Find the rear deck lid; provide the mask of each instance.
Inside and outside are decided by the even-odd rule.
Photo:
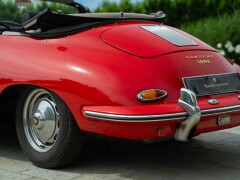
[[[163,25],[155,24],[133,24],[129,25],[121,25],[110,29],[102,33],[101,37],[103,41],[112,46],[118,49],[126,52],[136,56],[145,57],[153,57],[171,53],[175,52],[191,50],[201,50],[216,51],[215,49],[206,44],[194,37],[184,32],[174,28]]]

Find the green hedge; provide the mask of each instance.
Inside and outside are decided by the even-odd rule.
[[[60,10],[60,9],[65,13],[77,13],[77,10],[74,8],[66,5],[55,3],[47,3],[45,2],[41,3],[37,3],[32,7],[24,8],[24,7],[19,10],[19,7],[15,5],[16,4],[12,1],[8,1],[0,0],[0,21],[5,20],[14,20],[18,22],[20,20],[21,14],[25,11],[31,11],[38,12],[43,10],[48,7],[49,8],[54,11]]]
[[[215,46],[220,42],[223,43],[227,41],[231,40],[233,44],[239,44],[240,42],[240,11],[236,11],[233,15],[225,15],[218,18],[211,18],[203,20],[200,21],[192,24],[181,26],[180,30],[181,29],[195,36],[204,41],[209,43],[210,45]]]
[[[126,12],[132,12],[145,13],[149,14],[156,11],[161,10],[165,12],[168,16],[164,19],[164,23],[175,26],[179,27],[183,24],[194,22],[204,18],[220,16],[224,14],[232,14],[236,10],[240,9],[240,0],[144,0],[141,2],[135,4],[130,0],[121,0],[120,3],[110,2],[106,0],[95,10],[98,12],[117,12],[121,11]]]
[[[147,12],[147,13],[161,9],[167,14],[167,17],[165,21],[168,24],[180,27],[183,24],[194,22],[199,20],[202,19],[210,17],[222,16],[224,14],[232,14],[235,10],[240,9],[240,0],[144,0],[144,7],[146,8]]]
[[[174,26],[179,27],[185,24],[198,21],[198,20],[210,17],[222,16],[224,14],[232,14],[236,10],[240,9],[240,0],[144,0],[139,2],[135,4],[130,0],[122,0],[118,3],[110,2],[106,0],[95,10],[98,12],[121,12],[119,11],[128,12],[134,12],[145,13],[149,14],[155,12],[159,10],[163,10],[168,16],[163,20],[165,24]],[[14,4],[13,1],[8,1],[0,0],[0,20],[8,18],[9,20],[14,18],[18,9]],[[50,9],[54,10],[63,9],[63,13],[73,13],[73,9],[69,7],[62,5],[55,5],[51,4]],[[25,10],[30,11],[39,11],[47,7],[47,3],[43,3],[33,6],[35,7]],[[19,19],[19,16],[16,17]]]
[[[229,42],[235,47],[240,44],[240,11],[236,11],[231,15],[224,15],[218,18],[210,18],[194,23],[187,25],[183,25],[180,29],[189,33],[195,36],[205,42],[216,48],[219,43],[223,45],[221,46],[223,47],[219,46],[219,49],[224,50],[226,54],[227,57],[234,59],[239,63],[240,63],[239,58],[240,54],[235,52],[235,51],[228,50],[229,48],[224,44],[229,44]]]

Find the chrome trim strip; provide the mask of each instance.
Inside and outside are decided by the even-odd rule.
[[[107,121],[129,122],[155,122],[160,121],[158,122],[164,121],[179,120],[187,118],[188,114],[186,112],[180,113],[169,114],[155,115],[133,116],[135,115],[121,115],[113,114],[101,113],[89,111],[85,111],[84,113],[85,117],[91,118],[104,120]],[[218,115],[226,113],[228,113],[240,111],[240,105],[236,105],[234,106],[230,106],[226,107],[218,108],[203,110],[201,112],[201,117],[204,117],[214,115]]]
[[[218,108],[203,110],[202,109],[201,113],[203,117],[213,115],[218,115],[226,113],[237,112],[235,111],[240,111],[240,105],[236,105],[234,106],[230,106],[226,107]]]
[[[144,116],[138,115],[139,116],[131,115],[122,115],[112,114],[100,113],[89,111],[85,111],[84,114],[86,117],[91,118],[104,120],[109,121],[128,122],[151,122],[171,120],[175,120],[184,119],[187,117],[187,113],[186,112],[180,113],[169,114],[155,115],[142,115]]]

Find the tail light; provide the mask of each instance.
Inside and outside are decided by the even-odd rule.
[[[141,92],[137,94],[137,99],[142,102],[153,102],[163,99],[168,95],[166,91],[157,89],[149,89],[147,90],[141,91]]]

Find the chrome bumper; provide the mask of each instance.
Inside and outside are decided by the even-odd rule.
[[[105,108],[105,110],[99,110],[88,106],[83,109],[84,116],[91,119],[98,119],[102,121],[120,122],[129,123],[139,123],[156,122],[160,122],[164,121],[164,122],[177,120],[181,120],[181,122],[177,128],[175,132],[174,136],[177,141],[187,141],[190,135],[197,127],[200,121],[201,117],[205,117],[214,115],[218,115],[235,112],[240,112],[240,105],[236,105],[223,107],[213,108],[204,110],[200,110],[195,94],[190,90],[182,88],[180,92],[180,98],[178,102],[178,106],[182,107],[186,112],[177,112],[165,114],[141,115],[135,112],[130,114],[126,113],[126,111],[118,111],[113,112],[113,111],[109,110],[110,106]],[[107,113],[112,111],[113,113]],[[125,108],[130,108],[128,107],[122,107]]]
[[[157,122],[166,121],[179,120],[183,120],[187,118],[188,117],[188,113],[186,112],[169,114],[153,115],[126,115],[114,114],[104,113],[86,110],[85,112],[84,110],[84,116],[88,118],[99,119],[99,120],[108,121],[127,122],[137,122],[135,123],[142,122]],[[204,117],[214,115],[219,115],[227,113],[235,112],[240,111],[240,105],[233,105],[235,106],[230,106],[218,108],[209,109],[205,110],[201,110],[201,117]]]
[[[187,89],[183,88],[182,87],[180,94],[180,98],[178,102],[178,105],[184,109],[185,109],[188,114],[188,118],[182,122],[180,124],[176,130],[175,135],[175,139],[178,141],[187,141],[189,136],[192,131],[196,129],[201,117],[201,112],[197,102],[196,95],[191,91]]]

